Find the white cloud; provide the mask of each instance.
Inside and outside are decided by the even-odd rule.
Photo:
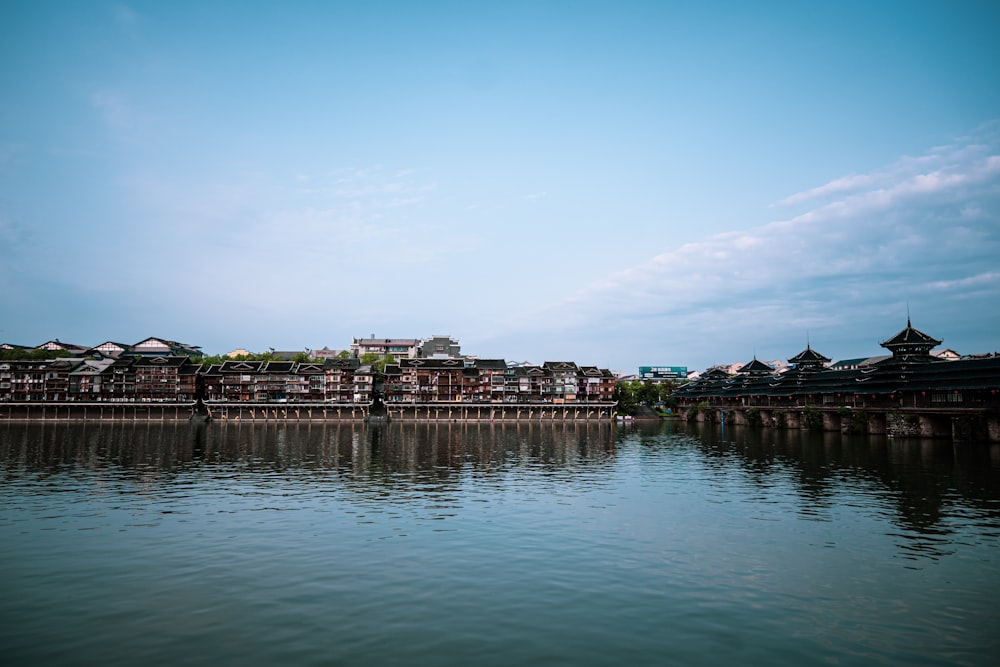
[[[663,252],[642,263],[592,283],[564,299],[511,320],[497,336],[516,336],[539,325],[554,336],[645,338],[655,347],[656,329],[661,341],[683,341],[685,350],[705,346],[705,337],[719,336],[714,345],[733,354],[746,353],[747,336],[777,339],[835,325],[840,336],[855,335],[868,318],[884,317],[906,300],[923,312],[943,311],[958,299],[979,298],[987,307],[976,315],[996,320],[1000,307],[1000,282],[997,270],[1000,253],[1000,163],[996,144],[986,144],[978,137],[968,143],[937,148],[924,156],[903,159],[883,171],[846,177],[784,199],[782,205],[811,203],[815,206],[788,219],[748,229],[725,233]],[[867,334],[873,339],[887,333],[875,328]]]
[[[996,289],[1000,284],[1000,272],[990,271],[953,280],[948,280],[932,281],[927,284],[927,287],[934,290],[951,291],[958,289],[982,288],[985,287]]]

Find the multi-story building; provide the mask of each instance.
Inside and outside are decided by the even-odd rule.
[[[253,377],[253,394],[255,402],[285,402],[298,396],[300,392],[299,378],[294,371],[295,362],[287,361],[271,361],[261,364]]]
[[[110,341],[87,350],[88,357],[74,356],[36,360],[0,360],[0,401],[50,401],[187,402],[200,398],[216,402],[274,403],[281,402],[369,405],[378,396],[390,404],[475,404],[613,402],[614,376],[594,366],[580,367],[571,362],[546,362],[543,367],[508,363],[502,359],[479,359],[446,355],[458,352],[457,340],[438,336],[431,357],[409,356],[418,354],[417,339],[356,339],[357,353],[400,354],[399,363],[389,363],[382,372],[354,357],[325,359],[321,362],[228,360],[220,364],[202,365],[190,356],[169,353],[177,348],[191,351],[199,348],[151,337],[131,347]],[[64,345],[49,341],[53,354],[67,351]]]
[[[221,390],[219,399],[223,401],[242,402],[250,402],[256,400],[256,379],[264,362],[250,361],[226,361],[218,368]]]
[[[203,367],[200,377],[202,384],[203,400],[214,401],[222,400],[223,396],[223,387],[221,369],[221,364],[213,364],[205,368]]]
[[[130,367],[134,374],[134,400],[145,402],[185,401],[194,399],[197,373],[201,370],[200,365],[191,362],[187,356],[147,356],[135,358]]]
[[[326,385],[326,370],[323,363],[299,363],[295,371],[299,377],[299,393],[294,400],[312,402],[321,402],[327,400]]]
[[[105,390],[110,390],[110,374],[109,369],[114,361],[109,359],[84,359],[80,365],[69,373],[69,399],[76,401],[98,401],[104,399]]]
[[[575,401],[578,388],[579,367],[574,362],[544,362],[542,367],[546,374],[543,386],[543,396],[547,398],[546,402],[562,403]]]
[[[467,399],[476,402],[488,402],[495,403],[504,402],[506,390],[506,373],[507,369],[506,362],[502,359],[477,359],[471,363],[470,369],[474,371],[473,376],[473,384],[466,393]]]
[[[0,379],[0,385],[9,384],[7,391],[8,400],[19,402],[45,401],[45,369],[50,362],[46,360],[12,360],[0,363],[0,373],[7,375],[7,383]]]
[[[353,378],[353,391],[350,402],[364,404],[371,403],[374,388],[375,376],[375,372],[371,365],[361,365],[354,371]]]
[[[416,370],[409,367],[404,368],[399,364],[387,364],[383,372],[382,392],[384,401],[389,404],[412,403],[416,402],[416,393],[414,389],[416,382]]]
[[[465,363],[462,359],[445,358],[443,359],[402,359],[399,364],[403,383],[409,385],[413,401],[417,403],[446,402],[458,402],[462,400],[463,392]]]
[[[517,396],[517,403],[535,403],[544,402],[552,399],[545,394],[545,386],[547,375],[546,371],[542,367],[531,365],[524,365],[516,367],[519,390]]]
[[[360,358],[368,354],[375,354],[381,357],[391,356],[397,360],[407,358],[416,358],[421,341],[417,339],[377,339],[373,336],[369,338],[354,338],[350,348],[352,356]]]
[[[136,376],[133,366],[137,358],[122,356],[113,362],[105,371],[105,389],[109,390],[106,394],[111,401],[134,401]]]
[[[333,403],[355,403],[355,388],[354,377],[360,366],[360,361],[356,358],[335,358],[326,360],[323,364],[325,380],[325,401]]]

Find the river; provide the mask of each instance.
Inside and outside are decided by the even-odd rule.
[[[734,665],[997,665],[1000,659],[1000,445],[943,442],[666,424],[246,424],[9,424],[0,425],[0,639],[4,665]]]

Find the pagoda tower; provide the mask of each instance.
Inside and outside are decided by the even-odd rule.
[[[893,359],[907,359],[912,357],[934,359],[929,355],[930,350],[943,342],[933,338],[922,332],[913,328],[908,316],[906,328],[901,331],[891,338],[881,343],[881,346],[891,351]]]
[[[807,342],[807,348],[787,361],[794,365],[796,369],[805,370],[819,370],[832,360],[817,352],[812,350]]]

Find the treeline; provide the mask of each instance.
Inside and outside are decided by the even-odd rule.
[[[0,349],[0,360],[48,360],[72,356],[68,351],[62,350],[34,349],[17,348],[15,349]]]
[[[675,406],[675,401],[671,394],[680,384],[672,381],[659,382],[635,380],[619,382],[616,385],[614,397],[617,402],[617,410],[619,414],[630,415],[636,414],[643,406],[651,408],[671,408]]]

